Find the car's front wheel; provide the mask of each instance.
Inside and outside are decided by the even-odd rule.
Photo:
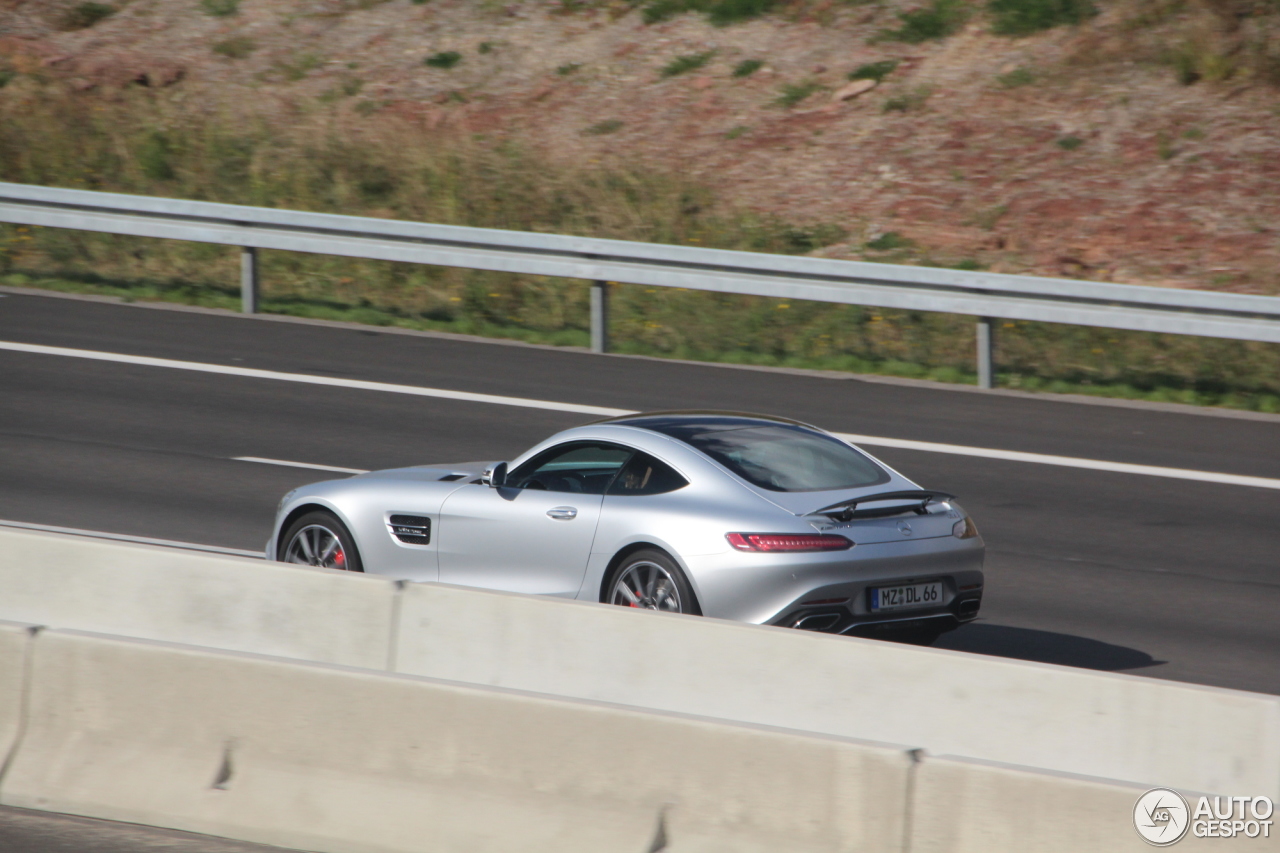
[[[305,514],[294,521],[279,540],[278,560],[283,562],[357,572],[363,572],[362,563],[353,538],[343,523],[331,513],[318,510]]]
[[[606,601],[615,605],[668,612],[702,615],[691,586],[682,570],[670,556],[655,549],[645,549],[630,554],[614,569],[606,586]]]

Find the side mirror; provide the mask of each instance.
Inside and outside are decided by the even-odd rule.
[[[488,485],[492,488],[499,488],[505,485],[507,473],[507,462],[500,462],[487,472],[487,477]]]

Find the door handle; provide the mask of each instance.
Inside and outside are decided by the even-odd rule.
[[[546,512],[547,516],[553,519],[560,520],[571,520],[575,518],[577,514],[577,508],[566,506],[561,506],[550,509]]]

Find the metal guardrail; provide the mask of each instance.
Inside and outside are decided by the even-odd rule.
[[[258,310],[258,248],[592,280],[591,313],[592,349],[607,350],[607,282],[613,282],[977,316],[979,385],[992,387],[993,318],[1038,321],[1130,330],[1280,343],[1280,297],[1258,296],[768,254],[326,214],[5,183],[0,183],[0,222],[240,246],[242,250],[242,306],[247,313]]]

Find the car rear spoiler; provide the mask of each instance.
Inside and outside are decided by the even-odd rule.
[[[862,496],[841,502],[813,511],[810,515],[823,514],[836,521],[847,521],[857,518],[879,517],[893,515],[909,510],[921,515],[926,514],[929,503],[939,500],[951,500],[956,497],[949,493],[932,490],[904,490]],[[858,506],[863,503],[890,501],[911,501],[916,505],[880,507],[859,510]]]

